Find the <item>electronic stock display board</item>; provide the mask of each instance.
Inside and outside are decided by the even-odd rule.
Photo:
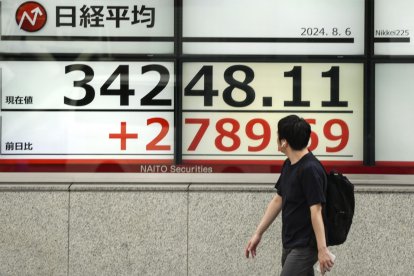
[[[171,172],[171,166],[197,167],[189,170],[179,169],[175,172],[221,172],[220,166],[250,166],[246,172],[260,172],[260,167],[279,166],[285,158],[277,149],[277,121],[286,115],[296,114],[306,119],[313,126],[309,148],[324,162],[348,166],[363,166],[364,156],[367,82],[366,68],[371,65],[366,36],[372,34],[373,56],[413,55],[412,39],[413,27],[409,15],[413,5],[407,0],[385,1],[343,0],[258,0],[253,2],[245,0],[208,1],[190,0],[97,1],[93,0],[20,1],[2,0],[0,4],[1,135],[0,164],[24,165],[22,171],[34,164],[98,164],[108,162],[112,164],[132,164],[131,172],[159,172],[153,164],[168,165],[161,172]],[[407,134],[387,117],[388,103],[393,102],[394,106],[403,106],[411,96],[388,97],[412,90],[409,80],[400,79],[398,92],[391,93],[389,78],[398,72],[412,72],[412,64],[375,62],[375,135],[376,139],[375,158],[380,162],[410,161],[411,152],[407,151],[400,156],[387,150],[386,129],[391,126],[401,132],[399,144],[408,146]],[[368,31],[366,8],[373,7],[373,31]],[[25,54],[35,58],[18,59],[15,54]],[[99,57],[88,59],[89,53]],[[94,171],[92,167],[81,171]],[[206,169],[198,165],[212,166]]]

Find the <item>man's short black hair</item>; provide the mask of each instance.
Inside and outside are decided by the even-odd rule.
[[[278,133],[279,141],[283,139],[287,140],[290,146],[294,150],[301,150],[307,147],[308,145],[311,133],[311,128],[310,124],[303,119],[295,115],[289,115],[279,120],[278,125]]]

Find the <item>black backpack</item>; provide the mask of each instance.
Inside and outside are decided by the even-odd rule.
[[[354,185],[349,181],[347,177],[334,170],[327,174],[327,189],[326,194],[325,217],[325,226],[328,246],[340,245],[340,244],[344,243],[350,230],[354,213],[355,206]]]

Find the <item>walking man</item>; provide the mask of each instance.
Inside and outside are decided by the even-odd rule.
[[[318,260],[322,274],[331,270],[334,264],[332,256],[327,247],[323,217],[322,207],[326,201],[325,192],[327,183],[325,171],[316,158],[307,148],[311,132],[311,126],[303,119],[295,115],[291,115],[281,119],[278,123],[278,136],[277,141],[279,150],[288,157],[282,167],[281,174],[275,186],[277,193],[270,202],[254,234],[249,241],[244,253],[247,258],[256,256],[256,249],[264,233],[282,211],[282,242],[283,246],[282,257],[282,269],[281,276],[314,275],[313,266]]]

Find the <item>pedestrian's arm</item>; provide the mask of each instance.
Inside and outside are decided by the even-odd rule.
[[[257,225],[256,233],[262,235],[268,228],[273,222],[279,214],[281,210],[282,206],[282,198],[280,195],[276,194],[272,199],[268,205],[266,210],[258,226]]]
[[[264,214],[253,236],[249,241],[247,246],[245,250],[245,254],[248,259],[249,257],[250,252],[254,258],[256,255],[256,250],[257,246],[260,242],[262,236],[279,214],[281,210],[282,206],[282,198],[280,195],[276,194],[273,198],[268,205]]]
[[[311,219],[314,232],[316,237],[318,250],[318,259],[320,263],[320,267],[322,272],[328,271],[332,268],[334,264],[329,251],[326,244],[325,232],[323,219],[322,214],[322,208],[321,204],[315,204],[310,207],[311,215]]]

